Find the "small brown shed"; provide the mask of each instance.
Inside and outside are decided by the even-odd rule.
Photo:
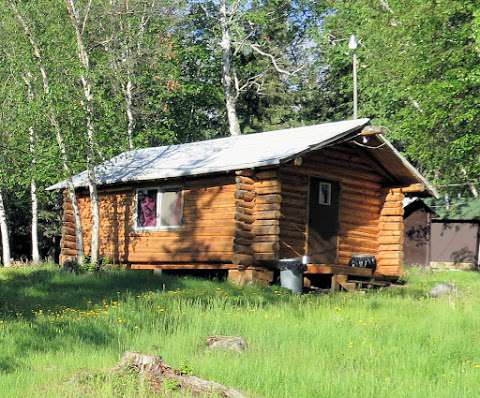
[[[438,219],[433,219],[431,226],[431,257],[430,266],[434,268],[477,269],[479,264],[480,223],[480,220]]]
[[[405,232],[404,247],[404,265],[412,265],[429,266],[431,259],[431,241],[432,219],[437,215],[421,198],[415,197],[408,197],[404,199],[404,228]]]
[[[478,269],[479,261],[480,229],[480,220],[470,219],[440,219],[434,211],[419,197],[404,198],[404,226],[405,230],[404,249],[404,264],[426,266],[434,268]]]
[[[397,277],[402,274],[403,258],[403,212],[402,201],[406,192],[422,192],[434,195],[434,190],[412,165],[365,119],[359,119],[185,144],[135,150],[120,155],[97,167],[101,214],[101,254],[137,269],[227,269],[236,277],[251,279],[263,278],[279,259],[307,256],[307,274],[324,274],[363,275],[373,271],[349,266],[353,254],[375,255],[377,261],[376,274]],[[73,178],[79,202],[87,254],[91,227],[91,213],[85,172]],[[76,255],[74,219],[71,205],[66,198],[64,205],[64,224],[62,232],[62,261]],[[63,182],[49,188],[65,190],[67,183]]]

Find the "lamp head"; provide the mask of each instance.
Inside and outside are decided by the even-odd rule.
[[[350,50],[354,50],[357,49],[358,45],[357,39],[356,39],[355,35],[352,34],[350,37],[349,41],[348,46]]]

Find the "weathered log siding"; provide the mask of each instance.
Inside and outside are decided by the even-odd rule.
[[[402,274],[404,256],[403,249],[404,236],[403,203],[404,195],[401,189],[385,189],[382,196],[383,200],[379,225],[379,233],[378,237],[379,245],[377,270],[379,274],[396,276]]]
[[[235,186],[233,177],[219,178],[210,178],[188,181],[178,185],[183,187],[184,209],[183,213],[184,223],[180,229],[161,231],[134,231],[135,210],[135,188],[99,192],[101,216],[101,238],[100,253],[116,262],[127,263],[192,262],[231,262],[233,249],[235,202]],[[62,257],[76,255],[73,225],[73,214],[67,199],[65,203],[64,222],[62,237]],[[85,252],[87,256],[90,250],[91,218],[88,195],[79,195],[79,203],[84,231]],[[147,187],[162,186],[153,182]]]
[[[279,228],[281,193],[281,186],[278,176],[278,169],[253,172],[253,170],[237,170],[236,185],[236,201],[234,254],[233,263],[243,266],[257,265],[277,261],[279,252]]]
[[[272,170],[258,171],[256,175],[255,190],[256,194],[255,205],[255,221],[253,230],[254,234],[254,240],[252,245],[255,261],[258,264],[275,261],[279,259],[279,239],[281,210],[280,209],[282,198],[281,193],[282,191],[278,168]]]
[[[399,216],[386,215],[398,211],[400,197],[387,196],[383,187],[383,177],[378,171],[378,166],[360,150],[348,144],[344,144],[318,151],[303,157],[302,166],[296,166],[292,162],[280,168],[280,179],[282,186],[282,200],[280,226],[280,257],[297,257],[308,253],[308,201],[309,177],[317,177],[340,182],[339,231],[337,245],[337,265],[348,265],[351,255],[357,253],[368,253],[379,257],[378,273],[401,274],[401,257],[402,250],[396,242],[391,246],[384,246],[382,242],[393,240],[384,236],[384,230],[379,230],[381,217],[388,217],[388,227],[392,228],[395,223],[397,230],[403,229],[403,219]],[[393,252],[400,260],[394,263],[384,257],[393,256]],[[385,209],[395,207],[395,211]],[[384,253],[388,249],[389,254]]]

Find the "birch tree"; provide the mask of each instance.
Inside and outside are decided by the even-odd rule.
[[[230,32],[231,28],[232,20],[235,14],[235,10],[227,10],[227,0],[221,0],[219,7],[219,18],[221,30],[221,38],[220,45],[222,53],[222,81],[224,89],[226,109],[229,125],[229,131],[231,136],[236,136],[241,134],[240,124],[238,118],[237,109],[238,91],[235,86],[235,72],[233,68],[233,59],[232,40]]]
[[[83,35],[88,18],[88,14],[91,6],[91,1],[89,1],[82,20],[73,0],[65,0],[67,9],[75,34],[77,46],[77,55],[83,70],[80,74],[80,79],[82,86],[84,99],[83,103],[86,114],[87,136],[88,141],[87,158],[87,175],[90,198],[92,218],[92,225],[90,251],[90,257],[92,264],[97,264],[99,255],[100,225],[100,213],[97,186],[95,170],[95,152],[96,142],[95,138],[94,109],[94,105],[91,80],[90,79],[90,62],[88,53],[83,40]]]
[[[57,144],[60,151],[62,165],[67,178],[68,194],[73,208],[75,223],[76,244],[77,252],[77,260],[81,265],[84,260],[83,230],[81,223],[80,212],[72,178],[72,172],[65,142],[55,109],[50,99],[50,84],[46,64],[36,37],[27,18],[21,14],[14,0],[5,0],[12,10],[16,19],[21,27],[30,46],[32,54],[35,60],[41,77],[44,96],[46,103],[46,110],[48,119],[54,131]]]
[[[3,263],[5,267],[11,267],[11,255],[10,248],[9,233],[7,221],[7,217],[4,202],[3,193],[0,188],[0,232],[2,239],[2,255]]]
[[[207,2],[201,5],[208,18],[218,21],[217,30],[220,36],[217,42],[221,52],[221,77],[224,93],[226,111],[230,135],[235,136],[242,134],[239,120],[238,109],[239,98],[242,94],[252,89],[258,93],[262,91],[267,79],[281,79],[285,80],[297,74],[303,67],[294,67],[292,60],[288,58],[289,49],[277,47],[279,43],[272,39],[271,35],[262,33],[268,29],[268,18],[276,13],[270,9],[268,13],[264,11],[269,7],[268,3],[260,4],[243,0],[219,0],[212,2]],[[253,57],[254,61],[250,63],[251,68],[239,68],[242,59],[247,55]],[[273,5],[273,10],[277,6]]]
[[[36,164],[36,152],[37,138],[33,125],[28,128],[29,134],[29,147],[31,159],[32,176],[30,186],[31,208],[32,217],[31,224],[31,231],[32,263],[36,264],[40,263],[40,257],[38,241],[38,208],[37,185],[35,178]],[[34,100],[34,94],[32,84],[32,76],[29,71],[22,76],[27,88],[27,94],[26,94],[28,103],[32,104]]]
[[[145,34],[151,19],[156,12],[157,4],[156,0],[151,0],[150,2],[136,1],[112,0],[103,11],[106,16],[104,24],[102,28],[106,36],[102,43],[104,49],[110,60],[110,69],[114,78],[118,81],[122,94],[127,123],[126,130],[128,150],[134,150],[134,132],[136,125],[136,116],[134,108],[134,99],[137,88],[135,82],[137,64],[142,62],[146,52],[144,40]]]

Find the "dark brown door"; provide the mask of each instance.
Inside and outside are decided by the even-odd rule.
[[[339,198],[340,188],[338,183],[317,178],[312,177],[310,181],[309,208],[309,217],[308,250],[311,262],[329,264],[334,264],[336,260],[338,227],[339,203]]]

